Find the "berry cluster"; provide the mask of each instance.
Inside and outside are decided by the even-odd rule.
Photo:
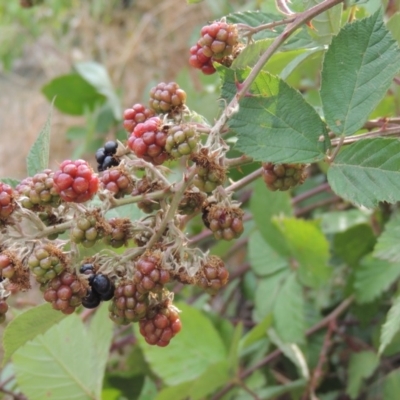
[[[263,163],[262,168],[262,175],[265,182],[268,188],[273,191],[285,191],[295,187],[302,184],[305,180],[307,176],[305,170],[308,165],[302,164],[285,164]]]
[[[194,152],[197,148],[198,144],[198,138],[194,127],[189,125],[175,125],[168,130],[168,136],[166,140],[165,148],[166,152],[174,158],[178,158],[189,155]]]
[[[97,213],[90,213],[80,216],[77,220],[75,226],[71,230],[71,239],[73,242],[82,244],[86,249],[95,245],[96,241],[103,237],[104,232],[104,228]]]
[[[14,192],[12,188],[12,187],[7,184],[0,182],[0,221],[5,221],[11,214],[14,210],[15,209]]]
[[[151,109],[147,108],[143,105],[139,103],[132,105],[132,108],[126,109],[124,112],[123,119],[124,117],[123,125],[125,129],[129,134],[132,133],[137,124],[145,122],[148,119],[155,116],[155,112]]]
[[[80,273],[88,276],[89,287],[87,290],[85,297],[82,298],[82,305],[86,308],[90,309],[95,308],[99,305],[101,301],[108,301],[113,298],[115,289],[114,285],[111,281],[106,275],[99,273],[95,273],[94,265],[91,263],[84,263],[80,268]]]
[[[218,21],[203,27],[201,31],[201,37],[195,45],[190,48],[190,57],[189,62],[192,67],[199,69],[205,74],[212,74],[216,71],[212,63],[214,61],[225,64],[225,59],[233,54],[235,49],[239,44],[238,37],[238,33],[235,25],[227,23],[223,21]],[[227,62],[230,64],[231,60]]]
[[[117,167],[115,168],[111,168],[105,171],[100,178],[101,188],[108,190],[113,193],[115,198],[120,198],[127,194],[131,193],[133,189],[133,185],[131,177],[123,167]]]
[[[107,141],[105,145],[97,150],[95,154],[95,158],[98,164],[97,167],[98,172],[104,171],[111,167],[119,165],[119,160],[115,157],[117,150],[119,144],[115,141]]]
[[[99,187],[99,179],[87,162],[80,159],[75,161],[70,160],[66,160],[61,163],[60,167],[61,168],[54,173],[54,186],[56,193],[58,193],[63,201],[68,202],[82,203],[92,199],[97,192]]]
[[[186,93],[181,89],[177,83],[173,82],[167,83],[162,82],[150,90],[150,108],[157,113],[165,113],[167,114],[177,110],[182,109],[186,101]]]
[[[4,322],[5,322],[6,318],[6,314],[9,308],[7,303],[5,299],[1,298],[0,299],[0,324]]]
[[[201,266],[195,278],[196,284],[202,288],[209,293],[213,295],[217,293],[219,289],[227,284],[229,277],[229,273],[225,266],[223,262],[219,257],[215,256],[210,256]]]

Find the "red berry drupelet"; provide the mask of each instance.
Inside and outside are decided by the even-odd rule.
[[[123,124],[125,129],[128,133],[132,133],[137,124],[145,122],[148,119],[156,115],[155,114],[154,110],[148,108],[143,105],[138,103],[133,105],[132,108],[126,109],[123,116],[124,119]]]
[[[202,218],[204,223],[213,233],[217,240],[223,239],[229,241],[239,237],[244,230],[242,218],[244,213],[239,207],[229,207],[214,203],[204,205]]]
[[[99,187],[99,181],[98,177],[86,161],[81,159],[73,161],[71,160],[66,160],[61,163],[60,168],[54,175],[54,187],[56,191],[64,201],[69,202],[82,203],[92,199],[97,192]]]
[[[202,49],[202,53],[207,57],[211,57],[215,60],[219,60],[232,54],[234,48],[238,43],[238,32],[236,26],[222,21],[218,21],[203,27],[201,31],[201,37],[198,42]]]
[[[3,221],[7,220],[7,219],[11,214],[14,210],[16,206],[14,198],[15,197],[13,188],[9,185],[5,183],[1,182],[0,183],[0,220]]]
[[[113,299],[109,306],[109,316],[112,321],[119,325],[126,325],[132,322],[137,322],[146,315],[148,308],[148,295],[139,293],[134,282],[130,281],[122,281],[116,286]]]
[[[4,322],[5,322],[6,318],[6,314],[9,308],[7,303],[5,299],[1,298],[0,299],[0,324]]]
[[[207,292],[213,295],[217,293],[219,289],[227,284],[229,279],[229,273],[225,266],[223,261],[218,257],[213,255],[208,257],[206,261],[201,266],[195,277],[196,284]]]
[[[75,308],[79,306],[82,302],[82,299],[87,295],[87,282],[79,278],[75,273],[65,270],[58,276],[53,279],[48,283],[44,293],[44,299],[51,304],[54,309],[59,310],[65,314],[70,314],[74,312]]]
[[[167,133],[162,126],[162,121],[157,117],[153,117],[139,124],[135,127],[133,132],[128,140],[128,147],[135,153],[137,157],[142,158],[156,165],[160,165],[168,159],[169,157],[165,150],[165,148]]]
[[[160,255],[153,254],[144,254],[136,263],[136,270],[134,274],[133,280],[137,287],[139,293],[157,292],[161,291],[164,285],[170,281],[170,274],[168,270],[162,268],[161,258]]]
[[[131,193],[133,189],[133,185],[132,180],[128,173],[124,169],[120,167],[117,167],[105,170],[100,179],[102,188],[108,190],[113,193],[115,198],[120,198],[127,194]]]
[[[263,163],[262,166],[262,175],[265,182],[268,188],[273,191],[285,191],[295,187],[299,185],[303,184],[307,176],[307,174],[305,170],[307,166],[306,164],[285,164]]]
[[[178,311],[173,305],[169,305],[154,312],[149,312],[149,315],[139,321],[140,332],[148,344],[163,347],[167,346],[172,338],[181,331],[182,327]]]
[[[176,110],[182,109],[186,101],[186,95],[185,91],[181,89],[177,83],[173,82],[167,83],[161,82],[150,90],[150,108],[157,113],[169,113]]]
[[[193,67],[201,70],[205,75],[210,75],[217,72],[212,63],[212,57],[209,57],[204,54],[202,46],[198,43],[190,48],[190,53],[189,64]]]

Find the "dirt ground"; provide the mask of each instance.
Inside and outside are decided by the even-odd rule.
[[[125,108],[138,100],[147,83],[153,80],[173,80],[175,75],[187,62],[191,36],[195,26],[211,19],[211,12],[204,3],[188,6],[184,0],[147,1],[137,0],[133,8],[113,10],[107,21],[100,22],[92,17],[84,5],[72,22],[73,29],[62,38],[54,39],[49,31],[26,47],[23,56],[16,61],[12,72],[7,74],[0,71],[0,177],[9,177],[20,179],[26,176],[25,164],[28,151],[46,121],[50,108],[50,104],[40,91],[41,87],[51,79],[61,74],[70,72],[74,62],[94,60],[101,62],[106,66],[116,88],[123,89],[123,104]],[[60,161],[71,156],[73,143],[68,143],[65,137],[66,129],[72,125],[82,124],[83,120],[64,115],[54,109],[52,124],[50,167],[55,168]]]

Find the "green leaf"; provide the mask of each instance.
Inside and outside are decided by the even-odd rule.
[[[284,269],[277,272],[265,278],[259,279],[256,289],[255,296],[255,302],[254,319],[258,322],[262,321],[265,317],[269,315],[272,311],[278,295],[281,289],[286,277],[290,274],[289,270]]]
[[[304,341],[305,328],[304,307],[304,299],[301,285],[297,281],[295,273],[291,273],[287,278],[277,296],[276,299],[273,311],[274,325],[279,335],[285,343],[303,343]]]
[[[298,274],[300,279],[303,284],[313,287],[317,287],[322,285],[327,282],[331,274],[331,269],[328,265],[329,257],[329,244],[324,235],[314,222],[293,218],[277,218],[276,222],[285,237],[292,256],[298,262]]]
[[[239,348],[240,342],[243,332],[243,324],[239,323],[235,328],[234,332],[232,336],[231,344],[229,350],[228,359],[227,357],[228,364],[230,369],[229,370],[231,375],[236,375],[238,371],[239,367]]]
[[[379,237],[373,253],[374,257],[392,262],[400,262],[400,253],[399,249],[400,235],[400,213],[398,212],[391,215],[390,221],[386,224],[383,233]]]
[[[263,276],[271,274],[288,267],[288,261],[277,253],[265,240],[259,231],[254,231],[249,238],[249,259],[252,270],[258,275]]]
[[[221,361],[213,365],[210,365],[204,373],[196,379],[191,381],[182,383],[162,390],[154,400],[182,400],[190,398],[190,400],[200,400],[205,398],[208,394],[212,393],[227,382],[230,378],[228,372],[230,366],[227,361]]]
[[[396,13],[392,15],[386,24],[394,39],[400,44],[400,13],[396,11]]]
[[[324,50],[320,48],[315,48],[317,49],[304,50],[296,57],[285,65],[285,66],[282,70],[279,75],[283,80],[287,80],[289,77],[295,70],[298,67],[308,59],[318,59],[322,58],[322,55]],[[283,52],[279,54],[284,54]]]
[[[387,315],[386,320],[382,327],[380,339],[379,354],[382,354],[385,349],[392,341],[394,337],[400,330],[400,295],[394,301]]]
[[[122,112],[121,108],[120,101],[113,87],[111,80],[107,71],[103,65],[95,62],[79,62],[74,65],[74,68],[77,72],[82,78],[96,89],[98,93],[104,95],[107,99],[112,109],[115,120],[119,121],[122,117]]]
[[[334,237],[333,244],[335,253],[341,257],[346,262],[350,265],[354,265],[365,255],[373,250],[376,239],[371,227],[365,223],[353,226],[344,232],[337,233]]]
[[[160,348],[156,346],[149,346],[140,334],[137,335],[139,343],[142,348],[145,358],[155,374],[162,378],[166,385],[173,386],[185,382],[192,381],[200,376],[212,365],[227,359],[226,349],[224,344],[210,320],[202,313],[198,310],[185,304],[181,303],[176,306],[183,311],[180,316],[183,328],[176,338],[173,338],[168,346],[164,348]],[[138,331],[137,325],[135,326],[136,333]]]
[[[386,400],[398,400],[398,395],[400,392],[400,370],[398,369],[397,369],[386,375],[384,379],[383,386],[383,396],[382,398]]]
[[[282,339],[273,329],[268,329],[268,335],[270,339],[282,352],[286,357],[292,361],[297,368],[301,376],[307,380],[308,380],[310,375],[309,370],[306,359],[305,359],[304,355],[301,350],[296,344],[290,343],[285,343]]]
[[[90,337],[96,356],[97,361],[93,372],[97,378],[97,382],[96,387],[101,387],[107,362],[109,355],[109,351],[113,336],[114,323],[108,317],[109,312],[108,309],[108,304],[104,303],[97,310],[90,324],[89,333]]]
[[[2,178],[1,181],[2,182],[6,184],[7,184],[13,188],[15,188],[20,182],[19,180],[12,178]]]
[[[37,173],[42,171],[48,167],[49,160],[50,146],[50,136],[51,126],[52,112],[53,102],[51,108],[44,126],[40,132],[37,138],[31,147],[29,152],[27,156],[27,170],[28,176],[32,176]]]
[[[369,223],[370,217],[372,212],[369,210],[352,209],[344,211],[334,211],[325,213],[321,215],[321,229],[324,234],[330,234],[334,233],[343,232],[356,225]]]
[[[332,41],[332,36],[338,33],[340,27],[342,11],[342,6],[343,5],[339,4],[318,15],[311,20],[312,24],[315,29],[311,31],[311,35],[314,39],[320,43],[324,44],[328,44]],[[308,9],[322,2],[320,0],[303,0],[307,9]]]
[[[137,400],[153,400],[156,398],[157,394],[157,387],[155,383],[148,377],[146,376],[144,384],[139,397]]]
[[[83,115],[86,109],[93,110],[95,106],[104,103],[105,97],[97,91],[97,89],[90,84],[83,78],[78,73],[60,76],[54,79],[47,84],[41,90],[49,101],[55,97],[54,104],[57,109],[64,113],[72,115]]]
[[[255,42],[248,45],[243,49],[239,55],[233,62],[231,66],[232,69],[242,69],[248,67],[253,67],[259,59],[261,54],[269,47],[273,40],[271,39],[264,39]]]
[[[243,336],[240,342],[239,347],[243,350],[260,340],[266,337],[268,328],[272,325],[272,316],[273,315],[269,314],[259,323]]]
[[[98,384],[98,379],[96,366],[98,362],[91,339],[80,318],[76,314],[72,314],[44,334],[27,343],[12,356],[18,384],[24,394],[31,400],[55,399],[60,400],[75,399],[79,400],[92,399],[98,399],[102,388]]]
[[[321,98],[325,117],[329,127],[336,134],[351,135],[363,126],[369,115],[385,95],[394,77],[400,68],[400,52],[396,42],[386,28],[382,19],[382,12],[378,11],[368,18],[356,21],[345,26],[333,40],[325,56],[322,73],[321,92]]]
[[[229,121],[229,126],[239,136],[235,148],[258,161],[265,161],[281,163],[290,162],[307,163],[322,160],[329,145],[326,126],[314,109],[304,99],[301,94],[282,80],[265,72],[261,72],[254,81],[250,89],[250,94],[241,100],[239,110]],[[242,82],[247,76],[250,70],[231,70],[221,66],[217,69],[223,82],[222,97],[228,101],[237,93],[236,81]]]
[[[5,353],[3,360],[3,366],[17,350],[29,341],[46,332],[56,324],[63,320],[67,316],[53,309],[49,303],[46,303],[30,309],[20,314],[11,321],[4,330],[3,339],[3,345]]]
[[[379,358],[374,352],[370,351],[364,351],[360,352],[351,354],[348,372],[348,382],[346,390],[346,393],[353,399],[357,397],[363,384],[363,380],[370,377],[379,364]]]
[[[376,139],[367,139],[361,140],[343,149],[335,159],[328,171],[327,177],[332,189],[335,193],[357,205],[362,205],[368,208],[373,208],[381,201],[385,201],[389,203],[394,203],[400,200],[400,141],[396,139],[388,139],[378,138]]]
[[[264,238],[272,248],[280,254],[284,255],[288,255],[289,251],[287,247],[285,238],[273,222],[272,219],[275,216],[282,215],[291,216],[293,213],[289,192],[273,192],[267,189],[264,180],[260,179],[255,183],[253,195],[252,194],[250,201],[250,209],[257,227]]]
[[[388,288],[391,284],[399,278],[400,274],[400,263],[390,263],[386,260],[382,260],[367,256],[362,261],[355,274],[355,283],[354,283],[357,302],[362,303],[367,303],[372,301]]]

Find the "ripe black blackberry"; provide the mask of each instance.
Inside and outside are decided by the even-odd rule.
[[[115,156],[119,144],[115,141],[109,141],[105,143],[104,147],[98,149],[95,154],[95,157],[98,164],[97,169],[99,173],[111,167],[119,165],[119,160]]]

